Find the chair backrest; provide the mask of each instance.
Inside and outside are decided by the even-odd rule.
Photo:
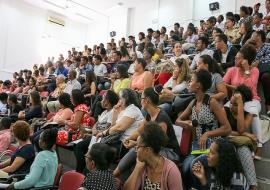
[[[58,190],[77,190],[81,185],[82,184],[85,177],[83,174],[73,171],[69,171],[65,173],[64,174],[61,179],[60,181],[59,188]]]
[[[58,186],[61,175],[62,169],[62,164],[58,164],[57,171],[57,172],[54,179],[54,186]]]

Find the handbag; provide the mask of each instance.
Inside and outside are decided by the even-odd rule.
[[[167,93],[162,93],[159,97],[159,104],[170,103],[172,103],[174,99],[174,95]]]
[[[100,143],[104,143],[110,145],[114,144],[118,142],[119,142],[121,135],[122,137],[123,132],[119,132],[117,133],[111,134],[107,136],[101,138],[101,139]]]
[[[194,94],[181,94],[177,96],[176,96],[173,101],[172,106],[172,108],[173,112],[178,113],[184,111],[192,100],[196,97],[195,96]]]
[[[270,140],[270,117],[263,115],[261,115],[260,118],[262,130],[262,143],[265,143]]]
[[[173,151],[174,150],[169,148],[163,147],[162,147],[159,154],[170,160],[174,162],[178,162],[179,160],[179,156]]]
[[[249,147],[251,151],[255,151],[257,147],[256,143],[253,142],[252,139],[247,136],[239,135],[241,136],[230,136],[229,135],[228,140],[233,143],[236,147],[247,146]]]

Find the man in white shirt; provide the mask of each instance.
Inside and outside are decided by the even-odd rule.
[[[100,63],[102,62],[102,59],[100,55],[95,55],[93,59],[94,67],[94,72],[96,76],[100,76],[102,77],[107,76],[107,68],[104,64]]]
[[[223,32],[224,30],[225,24],[223,22],[224,18],[223,15],[219,15],[217,18],[217,21],[215,27],[220,28]]]
[[[261,13],[256,13],[253,15],[253,19],[252,21],[253,25],[253,29],[254,31],[258,31],[260,30],[264,31],[264,24],[261,23],[263,16]]]
[[[101,63],[102,59],[100,55],[95,55],[93,59],[94,67],[94,72],[97,77],[98,89],[101,90],[107,90],[109,89],[111,85],[110,81],[105,78],[105,76],[106,78],[108,74],[107,67],[103,64]]]
[[[164,42],[163,39],[160,38],[160,31],[158,30],[153,33],[153,37],[154,37],[151,42],[154,44],[155,48],[160,48],[158,49],[162,50],[164,46]]]
[[[213,51],[208,49],[206,49],[208,45],[209,44],[208,39],[207,37],[200,37],[197,42],[196,47],[196,52],[198,52],[194,57],[192,62],[190,66],[191,71],[192,70],[195,70],[197,67],[197,62],[201,55],[205,55],[206,54],[212,57],[213,57]]]
[[[68,77],[69,81],[68,81],[64,90],[64,92],[70,94],[71,96],[72,90],[77,89],[81,90],[81,85],[76,78],[77,72],[74,70],[69,70]],[[54,113],[55,113],[59,110],[60,104],[58,100],[54,101],[51,101],[47,103],[47,107],[49,111],[49,112]]]
[[[76,78],[77,72],[74,70],[70,70],[68,74],[68,77],[69,81],[67,82],[66,87],[64,91],[66,93],[67,93],[71,95],[72,90],[77,89],[81,90],[79,89],[81,89],[81,85]]]

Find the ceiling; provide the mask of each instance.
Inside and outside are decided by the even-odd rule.
[[[136,6],[137,3],[142,2],[142,0],[23,0],[26,2],[34,6],[36,6],[43,9],[52,11],[69,18],[77,21],[85,23],[89,23],[97,21],[102,18],[106,18],[112,13],[110,12],[116,11],[121,8],[128,8]]]

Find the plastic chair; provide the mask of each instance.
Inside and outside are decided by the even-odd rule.
[[[69,171],[65,173],[64,174],[61,179],[60,182],[58,190],[76,190],[80,187],[84,180],[85,176],[83,174],[73,171]]]

